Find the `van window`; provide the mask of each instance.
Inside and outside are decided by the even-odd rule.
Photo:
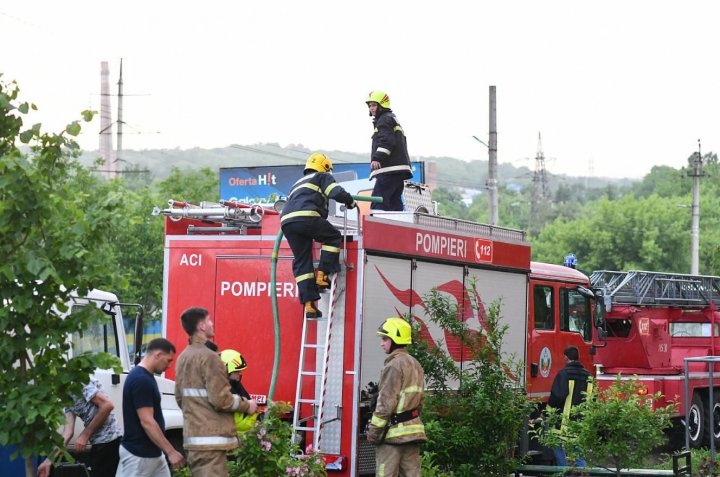
[[[533,290],[534,308],[534,323],[535,329],[546,330],[550,330],[554,329],[553,296],[553,290],[551,286],[535,285]]]
[[[560,330],[580,333],[585,341],[589,341],[591,338],[590,304],[588,298],[584,296],[574,289],[562,288],[560,294],[560,313],[561,317],[560,326]]]
[[[117,344],[115,328],[109,316],[104,315],[101,320],[90,324],[87,329],[81,332],[76,332],[72,334],[72,340],[73,354],[77,355],[90,352],[106,352],[115,356],[119,356]],[[82,306],[74,305],[72,309],[71,313],[76,313],[82,309]]]

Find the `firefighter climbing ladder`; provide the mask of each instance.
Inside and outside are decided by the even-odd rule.
[[[323,293],[317,307],[324,315],[320,318],[304,318],[301,345],[293,422],[293,428],[296,434],[302,432],[312,432],[313,438],[312,447],[314,451],[321,451],[326,454],[340,454],[341,422],[340,417],[342,401],[344,321],[346,272],[344,266],[342,271],[333,276],[329,293]],[[310,414],[302,415],[308,408],[313,409]],[[310,362],[313,354],[315,358],[314,363]]]
[[[612,303],[640,305],[666,305],[671,302],[673,306],[688,307],[706,306],[711,304],[720,305],[720,277],[640,271],[629,271],[625,272],[611,271],[596,271],[591,274],[590,279],[593,287],[602,289],[605,296],[606,307]]]

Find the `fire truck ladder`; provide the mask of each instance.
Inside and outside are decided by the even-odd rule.
[[[595,271],[590,275],[590,280],[593,287],[603,290],[607,309],[610,304],[651,305],[668,305],[680,307],[699,307],[713,305],[720,305],[720,277],[643,271],[629,271],[625,272],[611,271]]]
[[[322,294],[318,306],[324,315],[319,318],[304,318],[301,345],[293,422],[293,428],[296,436],[303,431],[313,433],[312,449],[327,454],[340,454],[342,392],[343,370],[342,362],[343,354],[346,270],[343,266],[343,270],[332,277],[330,292]],[[300,416],[309,407],[313,410],[309,415]],[[314,354],[315,359],[313,364],[312,359]]]

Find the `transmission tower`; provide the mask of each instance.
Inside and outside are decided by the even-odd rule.
[[[530,215],[530,228],[532,233],[538,233],[541,221],[540,212],[542,209],[541,205],[547,202],[550,196],[547,178],[547,172],[545,166],[545,158],[542,146],[541,134],[539,131],[538,136],[538,146],[535,161],[535,169],[532,180],[533,184]]]

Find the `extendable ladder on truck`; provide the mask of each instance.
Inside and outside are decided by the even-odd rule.
[[[680,307],[692,307],[707,306],[711,304],[720,305],[720,277],[696,275],[641,271],[596,271],[591,274],[590,279],[593,288],[602,290],[604,295],[606,308],[610,311],[612,303],[635,305],[669,305]]]

